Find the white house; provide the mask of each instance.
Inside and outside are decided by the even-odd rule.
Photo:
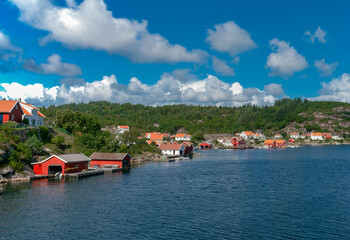
[[[265,139],[266,138],[264,134],[262,133],[257,133],[254,135],[254,139]]]
[[[242,132],[241,132],[239,136],[244,138],[245,140],[254,138],[255,134],[253,132],[249,131],[244,131]]]
[[[160,149],[163,155],[168,156],[183,156],[184,154],[185,146],[183,144],[171,143],[163,143],[165,144],[160,144],[158,148]]]
[[[120,134],[124,134],[122,133],[126,132],[130,130],[129,126],[125,125],[118,125],[117,128],[117,132]]]
[[[280,134],[275,134],[274,137],[276,139],[283,139],[283,136]]]
[[[192,137],[191,135],[185,134],[176,134],[175,139],[175,141],[190,141]]]
[[[292,132],[290,135],[291,138],[294,139],[299,139],[300,137],[299,133],[297,132]]]
[[[43,126],[45,117],[39,110],[39,109],[27,103],[21,102],[21,99],[19,99],[20,104],[24,114],[23,113],[22,119],[28,119],[30,127],[31,126]]]
[[[223,146],[228,147],[233,147],[232,141],[233,139],[233,137],[226,137],[224,141],[222,142]]]
[[[323,140],[323,138],[322,133],[312,133],[311,136],[311,140]]]
[[[332,138],[334,140],[341,140],[344,138],[338,135],[333,135]]]

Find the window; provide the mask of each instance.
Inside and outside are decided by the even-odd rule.
[[[12,115],[12,120],[14,120],[14,115]]]
[[[16,109],[18,109],[18,105],[16,105]]]

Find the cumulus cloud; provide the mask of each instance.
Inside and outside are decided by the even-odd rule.
[[[39,65],[36,63],[34,59],[25,59],[23,62],[23,68],[26,70],[37,73],[42,74],[56,74],[60,76],[70,77],[77,76],[81,75],[81,69],[78,65],[68,63],[64,63],[61,61],[62,59],[59,55],[55,54],[53,54],[47,58],[47,63],[43,63]]]
[[[208,35],[205,41],[210,44],[211,49],[221,52],[227,52],[232,56],[257,48],[256,44],[251,38],[250,34],[245,30],[239,27],[236,23],[232,21],[227,22],[222,24],[218,24],[214,26],[215,30],[209,29],[207,31]]]
[[[209,75],[206,78],[188,81],[181,81],[172,73],[162,74],[161,80],[152,85],[146,84],[134,77],[130,79],[129,84],[120,84],[114,75],[108,76],[104,76],[102,80],[91,82],[92,83],[85,82],[81,85],[68,86],[64,84],[50,88],[45,88],[43,84],[23,85],[16,83],[6,83],[0,84],[4,90],[0,92],[0,97],[7,98],[16,99],[20,97],[26,101],[39,106],[45,105],[86,102],[103,100],[122,103],[129,102],[134,104],[139,103],[149,105],[183,104],[202,105],[213,105],[238,106],[246,104],[265,105],[270,105],[274,103],[278,96],[278,94],[283,92],[280,86],[266,86],[264,91],[254,88],[244,88],[238,81],[232,84],[224,82],[215,76]]]
[[[212,65],[215,72],[218,73],[223,76],[234,76],[235,74],[234,69],[228,65],[227,64],[226,62],[221,60],[218,58],[214,56],[212,56]]]
[[[326,64],[325,59],[320,59],[322,60],[316,60],[314,64],[314,65],[317,69],[318,72],[320,72],[320,76],[330,76],[336,69],[338,65],[338,62],[337,62],[330,64]]]
[[[311,43],[315,43],[316,39],[317,40],[322,43],[326,43],[327,42],[326,35],[327,33],[319,27],[318,27],[316,31],[313,33],[309,32],[311,31],[306,31],[304,34],[304,35]]]
[[[350,102],[350,74],[346,73],[343,74],[343,75],[338,78],[333,79],[329,82],[321,82],[322,88],[319,92],[320,92],[320,96],[311,99],[313,100],[326,101],[335,101],[346,102]]]
[[[48,0],[9,0],[20,9],[20,20],[30,25],[35,28],[48,31],[49,35],[41,39],[41,44],[46,44],[51,41],[55,41],[60,42],[71,48],[102,50],[112,54],[118,54],[127,58],[134,62],[150,63],[155,62],[165,62],[169,63],[186,62],[192,62],[201,63],[206,61],[207,53],[197,49],[189,51],[183,46],[176,44],[172,44],[166,39],[160,35],[150,33],[147,28],[148,22],[144,20],[140,22],[135,20],[131,20],[124,18],[115,18],[112,12],[107,10],[107,6],[103,0],[86,0],[78,5],[72,0],[66,0],[67,7],[59,7],[54,5]]]
[[[269,41],[271,49],[275,51],[269,55],[266,63],[266,67],[271,69],[271,73],[268,75],[273,76],[290,77],[295,73],[303,70],[308,67],[308,63],[305,58],[305,57],[301,55],[291,46],[289,42],[280,41],[276,38]]]
[[[22,49],[12,44],[9,36],[4,34],[1,30],[0,32],[0,72],[5,73],[13,71],[19,69],[18,63],[18,59],[16,58],[21,55]]]
[[[281,84],[278,84],[272,83],[268,85],[267,84],[264,88],[264,92],[265,90],[266,94],[273,95],[271,96],[277,97],[282,96],[280,95],[284,94],[284,91]]]

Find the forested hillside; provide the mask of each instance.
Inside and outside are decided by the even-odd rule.
[[[347,124],[350,118],[350,104],[337,102],[313,102],[299,99],[284,99],[277,101],[274,106],[259,107],[250,105],[239,107],[194,106],[188,105],[147,106],[141,105],[110,103],[106,101],[63,105],[55,107],[42,108],[42,112],[48,117],[48,121],[57,124],[61,127],[65,128],[73,128],[68,130],[72,132],[75,127],[69,119],[73,112],[86,115],[89,119],[87,119],[85,124],[79,124],[87,129],[112,125],[124,124],[139,129],[146,131],[157,131],[174,133],[181,128],[185,128],[190,134],[219,133],[230,133],[239,132],[245,130],[254,130],[261,129],[267,132],[272,132],[281,131],[291,124],[295,127],[310,131],[328,131],[349,132],[349,127]],[[316,115],[320,113],[326,116],[319,120]],[[330,125],[322,124],[328,122],[327,117],[334,122]],[[75,131],[84,131],[84,129],[75,129]],[[65,122],[70,123],[64,127]]]

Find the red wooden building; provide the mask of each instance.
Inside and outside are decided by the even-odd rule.
[[[276,147],[282,148],[280,147],[285,147],[287,144],[285,140],[276,140]]]
[[[276,141],[272,139],[267,139],[269,140],[265,140],[264,145],[264,146],[272,148],[270,147],[276,147]]]
[[[32,163],[33,167],[33,170],[36,175],[53,175],[57,173],[57,172],[61,172],[62,174],[63,175],[67,173],[75,173],[80,172],[86,169],[88,169],[88,163],[90,159],[86,156],[83,154],[79,153],[77,154],[71,154],[53,155],[46,159],[40,162],[34,163]]]
[[[232,141],[231,141],[233,148],[245,148],[246,146],[246,142],[244,138],[242,137],[233,137]]]
[[[203,142],[199,144],[199,149],[211,149],[212,147],[212,145],[211,144],[206,142]]]
[[[9,121],[14,121],[19,123],[22,121],[22,117],[24,113],[18,100],[0,100],[0,123],[5,123]]]
[[[105,153],[95,152],[90,156],[91,162],[90,166],[94,168],[109,167],[114,168],[118,168],[129,169],[131,165],[129,161],[133,158],[127,153]]]

